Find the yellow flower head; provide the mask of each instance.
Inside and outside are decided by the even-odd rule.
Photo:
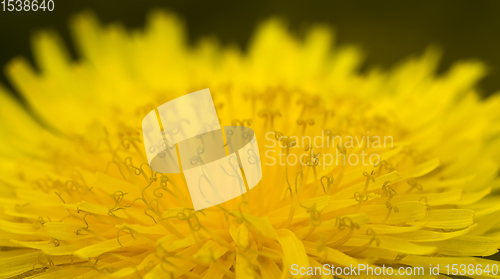
[[[56,34],[44,31],[33,38],[36,70],[24,58],[16,58],[7,66],[7,74],[14,87],[27,101],[29,111],[19,104],[4,88],[0,88],[0,143],[0,277],[73,278],[275,278],[302,277],[296,268],[357,265],[398,267],[440,265],[440,272],[446,273],[445,264],[495,264],[478,256],[494,255],[500,245],[499,205],[500,99],[497,94],[484,101],[471,89],[485,71],[484,65],[473,61],[458,63],[442,76],[435,73],[439,54],[430,48],[424,55],[407,60],[392,71],[372,70],[362,74],[357,70],[363,55],[354,47],[334,47],[331,30],[321,26],[312,28],[300,39],[290,35],[280,21],[270,20],[260,27],[246,53],[232,47],[222,47],[213,39],[202,40],[193,47],[186,43],[182,26],[176,17],[159,11],[150,16],[145,30],[128,30],[118,23],[102,27],[91,14],[81,14],[71,24],[80,58],[73,62]],[[252,127],[259,143],[263,175],[260,184],[243,195],[218,206],[194,212],[183,175],[154,173],[148,166],[141,133],[141,121],[148,112],[171,99],[205,88],[210,88],[221,125],[239,125]]]

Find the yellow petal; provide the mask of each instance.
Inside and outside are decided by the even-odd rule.
[[[335,263],[338,265],[343,266],[357,265],[361,261],[357,259],[349,256],[335,249],[325,246],[321,248],[325,250],[319,251],[318,244],[308,241],[304,241],[303,243],[308,255],[319,257],[321,258],[324,257],[326,262]]]
[[[265,258],[259,258],[258,265],[259,263],[259,268],[261,272],[263,279],[271,279],[280,278],[282,274],[282,272],[274,260]]]
[[[420,245],[409,242],[396,237],[388,236],[376,236],[380,241],[380,245],[376,245],[375,242],[371,244],[370,249],[385,249],[395,251],[399,253],[405,254],[424,255],[429,255],[436,251],[436,247],[426,246]],[[347,241],[343,246],[348,247],[359,247],[364,245],[371,240],[371,236],[366,236],[356,235]]]
[[[230,210],[232,213],[245,219],[251,226],[250,228],[255,230],[260,233],[268,237],[274,237],[275,233],[275,231],[268,218],[266,217],[258,217],[248,214],[241,213],[237,211]]]
[[[456,231],[451,232],[447,232],[427,230],[419,230],[411,232],[403,233],[397,235],[397,237],[407,241],[416,242],[424,242],[439,241],[453,238],[464,235],[471,231],[475,226],[473,225],[468,228]]]
[[[222,259],[217,260],[219,261],[215,261],[211,262],[209,267],[207,271],[203,277],[205,279],[222,279],[225,275],[228,277],[234,277],[234,273],[228,270],[233,264],[233,262],[228,260]]]
[[[249,233],[247,228],[244,224],[240,224],[237,228],[233,223],[230,228],[230,233],[233,239],[239,247],[239,248],[244,249],[248,247],[249,245]]]
[[[489,256],[495,254],[500,246],[500,238],[498,237],[475,236],[469,235],[465,235],[454,238],[441,241],[433,242],[426,242],[421,244],[426,245],[431,245],[436,246],[440,254],[454,256]]]
[[[421,220],[426,215],[427,209],[424,203],[416,201],[410,202],[403,202],[394,204],[392,205],[398,208],[398,212],[392,211],[385,223],[390,224],[398,224],[406,222],[414,222],[417,220]],[[386,218],[388,214],[389,209],[384,205],[367,205],[360,207],[360,211],[365,213],[370,217],[370,221],[374,223],[382,223]]]
[[[418,221],[426,222],[426,227],[432,228],[447,229],[461,229],[466,228],[470,226],[474,223],[474,211],[467,209],[444,209],[440,210],[429,210],[424,218]],[[454,218],[450,218],[451,215]]]
[[[207,264],[214,260],[217,260],[228,251],[227,249],[216,242],[212,240],[208,240],[199,250],[193,257]]]
[[[120,242],[116,239],[111,239],[106,241],[102,241],[93,245],[87,246],[75,252],[74,255],[83,259],[87,259],[92,257],[96,257],[106,252],[112,251],[119,248],[124,247],[128,247],[146,243],[143,241],[138,239],[136,240],[130,235],[120,236]]]
[[[84,274],[88,272],[87,268],[78,267],[60,268],[60,269],[56,267],[48,270],[35,277],[38,279],[49,279],[70,278],[74,278],[80,275]]]
[[[41,254],[39,251],[31,252],[33,250],[25,249],[19,249],[21,250],[5,251],[0,252],[0,278],[9,278],[21,274],[25,272],[33,269],[36,263],[38,263],[38,258]]]
[[[297,264],[298,266],[305,267],[309,267],[309,262],[307,254],[303,244],[297,237],[294,233],[290,231],[285,229],[280,229],[282,230],[277,231],[276,238],[281,245],[283,250],[284,258],[284,265],[289,267],[293,264]],[[297,276],[299,279],[300,277],[298,274]]]

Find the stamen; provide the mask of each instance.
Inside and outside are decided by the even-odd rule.
[[[398,254],[395,259],[394,262],[397,263],[401,261],[401,260],[407,256],[407,254]]]
[[[383,168],[390,173],[391,172],[395,170],[395,166],[394,168],[393,165],[385,160],[381,160],[376,164],[374,164],[374,167],[379,167],[374,171],[372,171],[372,175],[374,175],[381,174],[382,168]]]
[[[66,205],[66,203],[62,197],[61,194],[60,194],[56,191],[53,192],[60,198],[64,205],[65,203]]]
[[[289,180],[288,165],[288,157],[290,152],[290,148],[292,148],[296,145],[296,141],[287,136],[285,136],[280,132],[275,131],[275,138],[279,141],[285,144],[283,148],[285,149],[285,153],[287,160],[285,160],[285,179],[287,184],[287,188],[285,189],[284,198],[286,201],[286,196],[289,191],[290,193],[291,201],[290,205],[291,204],[288,218],[285,225],[285,228],[289,226],[291,223],[293,218],[294,210],[294,200],[293,191]]]
[[[249,127],[251,125],[252,121],[252,119],[245,119],[241,121],[239,120],[233,120],[231,123],[232,126],[245,126]]]
[[[299,176],[300,178],[300,182],[301,186],[300,184],[301,187],[303,183],[303,172],[304,171],[300,170],[296,172],[295,185],[295,193],[298,194],[298,186]]]
[[[274,111],[272,111],[268,109],[264,109],[258,112],[258,116],[261,118],[265,118],[265,122],[264,126],[266,127],[269,125],[271,129],[274,127],[274,118],[276,117],[280,117],[282,116],[280,112],[278,110]]]
[[[108,162],[108,163],[106,166],[104,173],[107,174],[112,163],[116,165],[118,170],[122,176],[125,180],[128,180],[127,176],[123,173],[122,166],[125,166],[125,169],[130,173],[131,173],[130,170],[127,165],[120,161],[116,161],[114,158],[112,161]]]
[[[349,228],[349,232],[344,236],[329,245],[333,248],[339,247],[349,240],[352,235],[354,231],[354,229],[359,229],[359,225],[353,222],[349,217],[345,217],[341,218],[342,217],[337,217],[336,221],[336,225],[338,225],[338,229],[342,232],[345,228]],[[329,239],[333,236],[330,237],[326,239]]]
[[[229,176],[237,179],[239,183],[241,192],[245,192],[246,190],[246,188],[245,183],[239,174],[239,165],[236,158],[235,157],[231,157],[229,161],[230,166],[232,171],[234,174],[229,174],[223,166],[221,166],[222,170]],[[235,160],[230,160],[233,159]]]
[[[382,189],[384,193],[387,198],[387,201],[390,201],[396,194],[397,196],[397,192],[390,186],[391,182],[389,181],[385,181],[382,187]]]
[[[369,183],[370,181],[375,182],[375,178],[370,174],[366,173],[368,172],[363,172],[363,175],[367,177],[366,183],[365,185],[364,192],[365,194],[368,189]]]
[[[45,222],[43,218],[44,217],[39,216],[37,219],[37,222],[41,224],[43,227],[45,223]]]
[[[316,167],[318,166],[319,162],[319,161],[318,157],[321,156],[321,152],[319,152],[315,154],[314,151],[314,150],[311,145],[310,145],[305,148],[305,150],[306,152],[310,150],[310,154],[308,156],[304,157],[301,156],[302,159],[306,159],[304,160],[302,160],[302,164],[304,164],[308,166],[313,168],[313,171],[315,182],[316,187],[318,187],[317,185],[318,181],[318,177]]]
[[[146,211],[151,210],[150,208],[147,208],[143,210],[144,214],[151,218],[154,222],[156,225],[157,223],[157,222],[155,218]]]
[[[284,148],[292,148],[296,146],[297,144],[296,140],[288,136],[284,136],[284,134],[280,132],[276,131],[275,132],[275,139],[280,142],[281,142],[280,146],[281,146]]]
[[[408,193],[410,192],[415,188],[420,191],[424,190],[423,189],[422,185],[418,183],[415,179],[410,179],[406,182],[411,186],[410,189],[406,192]]]
[[[321,152],[315,153],[314,154],[314,150],[311,145],[310,145],[305,148],[306,153],[308,151],[310,151],[309,155],[301,158],[305,158],[305,163],[303,159],[303,161],[307,166],[314,167],[318,165],[319,164],[319,160],[318,157],[321,156]]]
[[[388,210],[387,214],[382,223],[385,224],[386,222],[389,218],[393,210],[396,214],[397,212],[398,214],[399,210],[396,206],[393,206],[388,200],[386,203],[386,208],[387,206]]]
[[[369,248],[373,242],[376,242],[377,246],[380,246],[380,239],[376,237],[376,233],[372,230],[374,229],[369,228],[368,230],[367,228],[366,235],[373,237],[369,240],[369,242],[353,250],[347,252],[345,253],[349,255],[352,256],[363,252]]]
[[[85,235],[80,232],[84,230],[91,233],[95,235],[89,228],[89,224],[87,220],[86,219],[87,216],[92,216],[96,218],[97,218],[102,221],[103,219],[96,215],[91,213],[87,213],[83,216],[83,220],[86,226],[87,227],[83,227],[77,230],[76,233],[78,235]],[[81,210],[80,210],[77,206],[77,212],[86,212]],[[103,238],[100,236],[99,236],[99,237]]]
[[[326,136],[328,140],[327,142],[327,146],[329,149],[330,145],[330,140],[332,144],[332,148],[334,147],[334,143],[336,136],[342,137],[340,133],[336,133],[334,130],[330,129],[325,129],[323,130],[326,134]]]
[[[307,127],[309,124],[309,126],[313,126],[315,123],[313,119],[304,120],[302,119],[298,119],[296,123],[300,126],[303,126],[302,131],[302,135],[304,135]]]
[[[325,110],[324,113],[323,123],[323,127],[325,127],[329,116],[335,116],[335,111],[333,110]]]
[[[286,222],[284,228],[287,228],[291,223],[293,219],[294,215],[294,208],[295,210],[294,203],[294,197],[293,192],[290,186],[286,189],[285,196],[286,194],[286,193],[290,192],[290,209],[288,217]]]
[[[120,232],[123,231],[128,231],[134,240],[135,239],[136,239],[134,235],[134,233],[135,231],[127,227],[120,227],[117,231],[117,237],[116,235],[117,241],[120,245],[122,248],[123,246],[120,240]]]
[[[213,240],[230,251],[235,252],[236,252],[236,250],[234,246],[233,246],[228,242],[217,234],[210,230],[205,227],[201,227],[203,230],[211,236]]]
[[[304,96],[299,100],[297,102],[298,106],[299,104],[303,104],[302,110],[300,114],[302,116],[309,110],[315,108],[317,108],[320,101],[319,97],[315,96],[306,96],[308,95]]]
[[[32,269],[33,269],[34,272],[41,272],[42,270],[50,268],[50,266],[54,266],[54,263],[48,255],[41,253],[37,258],[37,260],[38,262],[34,264]],[[41,261],[40,257],[44,255],[47,261],[46,263]],[[37,267],[37,265],[39,265],[42,267]]]
[[[300,239],[304,239],[306,238],[314,232],[317,227],[318,226],[322,223],[321,212],[317,210],[316,209],[316,203],[315,203],[310,207],[306,207],[302,205],[299,205],[302,207],[306,209],[310,216],[309,226],[309,230],[305,233],[298,238]]]
[[[323,176],[320,181],[324,191],[326,193],[330,192],[330,188],[332,184],[333,186],[334,180],[333,176]]]
[[[142,174],[146,181],[150,181],[154,174],[153,170],[149,167],[149,165],[145,163],[141,164],[139,168],[135,167],[132,163],[132,159],[131,157],[127,157],[124,162],[125,162],[125,165],[131,167],[136,175],[140,175]],[[144,166],[148,167],[150,170],[150,176],[148,177],[143,169]]]
[[[86,182],[83,176],[79,170],[78,169],[74,169],[73,171],[76,175],[81,181],[83,186],[88,189],[88,191],[92,190],[93,187],[89,187],[86,183]]]
[[[360,208],[362,203],[368,201],[369,198],[368,195],[364,194],[365,193],[361,193],[357,191],[354,194],[354,198],[358,203],[358,209]]]
[[[140,149],[137,143],[142,143],[140,139],[136,138],[128,137],[124,137],[123,139],[122,137],[121,143],[124,148],[128,150],[130,147],[130,145],[132,145],[136,151],[136,152],[142,156],[143,156],[142,149]]]
[[[310,225],[315,226],[313,227],[319,226],[322,222],[321,216],[321,212],[316,210],[316,203],[315,203],[310,207],[306,207],[302,205],[299,205],[302,207],[308,210],[306,212],[310,214]]]
[[[406,154],[407,156],[405,157],[409,157],[413,159],[413,161],[417,161],[417,156],[418,158],[419,153],[416,149],[409,146],[405,146],[405,147],[402,152]]]
[[[124,197],[127,193],[125,193],[122,191],[115,191],[114,193],[109,196],[116,202],[113,208],[119,207],[117,206],[120,204]]]
[[[88,230],[85,228],[81,228],[76,231],[76,235],[88,235],[90,234],[86,234],[82,233],[82,230]]]
[[[431,210],[431,206],[429,205],[427,197],[423,197],[418,200],[421,201],[425,203],[427,210]]]
[[[54,243],[54,246],[57,247],[60,245],[60,241],[54,238],[52,238],[52,240],[48,243],[51,244],[49,243]]]
[[[202,229],[206,229],[204,227],[199,220],[197,214],[201,213],[201,214],[205,215],[206,214],[202,211],[194,211],[194,209],[190,208],[184,208],[183,210],[176,215],[176,218],[181,221],[186,221],[190,229],[191,234],[192,234],[194,239],[197,243],[197,245],[201,247],[202,246],[202,242],[207,240],[202,240],[200,235],[196,233]],[[192,211],[193,212],[188,212],[188,211]]]
[[[32,184],[36,187],[40,189],[42,191],[46,193],[47,193],[51,190],[50,189],[49,187],[46,187],[46,181],[42,179],[38,179],[40,180],[33,181]]]
[[[166,270],[163,266],[164,263],[169,265],[183,274],[190,278],[202,278],[201,276],[193,272],[189,271],[187,271],[179,266],[174,264],[170,261],[169,262],[168,257],[172,257],[177,258],[184,260],[193,262],[199,265],[204,265],[204,263],[192,257],[188,258],[189,257],[184,257],[178,254],[174,254],[169,252],[160,244],[155,246],[155,254],[161,261],[160,266],[166,273],[170,273],[172,278],[173,278],[174,275],[172,271]],[[158,250],[161,250],[165,255],[161,256]]]
[[[163,190],[167,192],[171,195],[182,205],[186,207],[187,207],[187,204],[185,196],[182,193],[178,188],[174,181],[170,180],[168,176],[161,174],[160,179],[160,187],[156,188],[153,192],[154,195],[159,198],[163,197],[163,193],[160,192],[160,190]],[[175,193],[167,187],[169,183],[174,187],[174,188],[182,197]],[[155,172],[155,174],[152,178],[152,180],[156,181],[158,180],[157,175],[160,174]]]
[[[338,151],[342,154],[346,156],[347,154],[347,148],[340,143],[338,143],[337,146]]]
[[[71,180],[67,180],[69,181],[66,181],[65,185],[66,189],[64,189],[68,192],[75,192],[79,190],[79,185],[77,185],[77,183]]]
[[[316,248],[319,253],[323,252],[321,258],[320,257],[320,262],[326,262],[326,261],[328,257],[328,250],[326,244],[325,237],[324,235],[318,240],[318,244]]]

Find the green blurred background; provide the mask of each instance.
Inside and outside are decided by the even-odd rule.
[[[335,28],[338,43],[348,43],[360,45],[368,55],[362,69],[376,65],[385,68],[410,55],[419,54],[429,45],[436,45],[444,51],[440,71],[446,70],[453,61],[468,59],[480,59],[489,65],[490,73],[480,84],[481,95],[486,96],[500,88],[500,56],[497,52],[500,48],[500,1],[454,1],[450,0],[428,1],[337,1],[330,0],[306,1],[291,0],[287,1],[202,1],[186,0],[170,1],[148,0],[54,0],[56,9],[52,12],[8,12],[0,11],[0,64],[2,68],[13,56],[22,55],[31,59],[29,36],[34,30],[52,28],[59,32],[69,46],[74,58],[76,57],[67,24],[72,15],[80,11],[88,9],[93,10],[104,23],[119,21],[132,28],[143,26],[147,12],[154,8],[161,7],[176,13],[186,22],[190,43],[203,36],[214,35],[220,39],[223,44],[236,43],[244,50],[255,27],[261,20],[274,16],[278,16],[286,20],[292,30],[299,32],[314,23],[323,23]],[[7,82],[2,72],[0,80],[3,84]]]

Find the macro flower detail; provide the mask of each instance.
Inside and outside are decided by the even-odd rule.
[[[446,264],[496,264],[480,256],[494,255],[500,246],[498,197],[500,154],[499,94],[481,100],[473,89],[487,69],[477,61],[458,62],[444,74],[436,74],[440,54],[432,48],[390,70],[374,69],[361,72],[359,68],[363,55],[356,47],[333,45],[333,32],[324,26],[313,27],[300,38],[289,33],[281,21],[269,20],[259,27],[247,51],[221,45],[214,39],[201,40],[193,46],[187,44],[182,23],[172,14],[156,11],[149,16],[145,30],[128,30],[118,23],[102,26],[91,13],[77,15],[71,23],[79,56],[73,60],[55,32],[44,31],[32,37],[36,68],[23,58],[15,58],[5,68],[9,80],[28,104],[24,107],[1,86],[0,165],[0,278],[284,278],[295,277],[292,267],[321,267],[325,262],[336,266],[358,265],[398,267],[440,265],[442,274]],[[204,88],[210,89],[221,126],[248,126],[254,131],[261,156],[262,178],[259,184],[239,197],[213,207],[195,211],[182,174],[161,174],[150,169],[143,145],[141,124],[144,116],[164,102]]]
[[[221,128],[209,89],[207,88],[175,99],[148,113],[142,121],[142,129],[145,149],[149,168],[154,172],[163,173],[180,173],[177,153],[180,160],[194,211],[214,206],[230,200],[242,194],[256,186],[261,179],[261,169],[259,149],[252,129],[242,126],[225,126]]]

